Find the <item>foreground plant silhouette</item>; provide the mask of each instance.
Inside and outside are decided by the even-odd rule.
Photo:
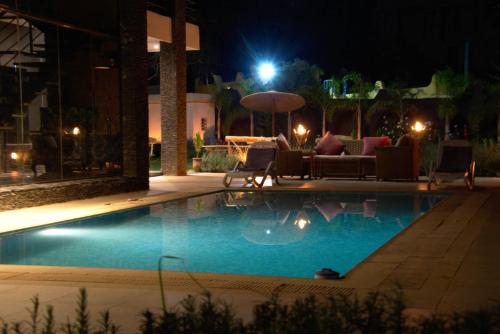
[[[232,306],[206,292],[197,297],[190,295],[183,299],[176,307],[166,308],[159,313],[155,313],[148,310],[142,312],[139,332],[146,334],[171,333],[175,334],[188,333],[282,334],[315,333],[500,333],[500,303],[487,308],[448,315],[435,315],[410,320],[405,312],[406,308],[405,301],[401,288],[397,288],[389,293],[373,292],[362,298],[341,295],[325,296],[310,295],[287,303],[281,302],[279,291],[275,291],[268,300],[255,306],[252,319],[246,323],[236,315]],[[101,312],[97,323],[93,328],[88,307],[87,293],[85,289],[80,289],[74,320],[68,319],[62,324],[56,324],[54,317],[54,307],[47,306],[44,313],[40,311],[40,302],[37,295],[31,299],[32,306],[28,310],[29,320],[10,323],[0,317],[0,334],[53,334],[57,333],[72,334],[111,334],[120,333],[120,328],[111,320],[110,311]],[[127,328],[127,332],[134,331]]]

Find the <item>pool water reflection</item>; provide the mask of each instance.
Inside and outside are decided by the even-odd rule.
[[[301,192],[222,192],[173,201],[53,226],[0,236],[0,263],[10,264],[142,269],[155,270],[160,255],[171,255],[183,258],[186,265],[179,262],[166,263],[166,270],[188,270],[194,272],[206,272],[282,276],[311,278],[318,269],[329,267],[344,274],[404,229],[443,198],[444,194],[428,194]]]

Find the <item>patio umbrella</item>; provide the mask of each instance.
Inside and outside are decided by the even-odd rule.
[[[305,104],[304,98],[297,94],[273,91],[268,91],[266,92],[261,92],[248,95],[244,97],[240,100],[240,104],[246,108],[256,111],[267,112],[272,112],[272,136],[275,137],[275,114],[278,112],[288,112],[288,138],[290,141],[291,135],[291,120],[290,113],[303,107]],[[253,125],[252,127],[252,133],[253,131]]]

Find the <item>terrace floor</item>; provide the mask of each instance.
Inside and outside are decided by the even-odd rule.
[[[478,178],[475,192],[468,192],[460,182],[440,186],[440,190],[449,191],[452,195],[363,262],[340,281],[326,281],[229,275],[195,274],[196,278],[215,295],[232,303],[243,317],[250,317],[253,305],[266,299],[274,287],[284,284],[283,295],[284,300],[311,292],[338,292],[346,294],[357,293],[361,295],[375,289],[392,289],[396,281],[402,285],[408,298],[408,305],[414,313],[446,312],[479,307],[500,299],[500,219],[496,213],[500,203],[500,178]],[[56,317],[62,321],[73,312],[79,287],[86,287],[89,294],[89,303],[95,320],[98,311],[109,308],[113,318],[125,332],[136,332],[140,312],[147,308],[158,310],[161,303],[156,272],[148,271],[0,265],[0,317],[13,321],[28,318],[27,307],[32,296],[38,294],[42,303],[55,305]],[[150,190],[10,211],[0,213],[0,233],[143,205],[222,189],[221,174],[200,173],[184,177],[152,177]],[[287,181],[277,190],[301,189],[310,190],[361,191],[426,191],[426,183],[358,181],[342,180],[315,180],[311,181]],[[169,304],[174,304],[187,294],[199,292],[199,288],[183,273],[166,273],[165,277]]]

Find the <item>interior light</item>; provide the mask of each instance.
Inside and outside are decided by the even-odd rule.
[[[11,159],[16,160],[20,157],[19,156],[16,152],[12,152],[10,155]]]
[[[79,127],[74,127],[72,130],[72,134],[74,135],[78,135],[80,134],[80,130]]]

